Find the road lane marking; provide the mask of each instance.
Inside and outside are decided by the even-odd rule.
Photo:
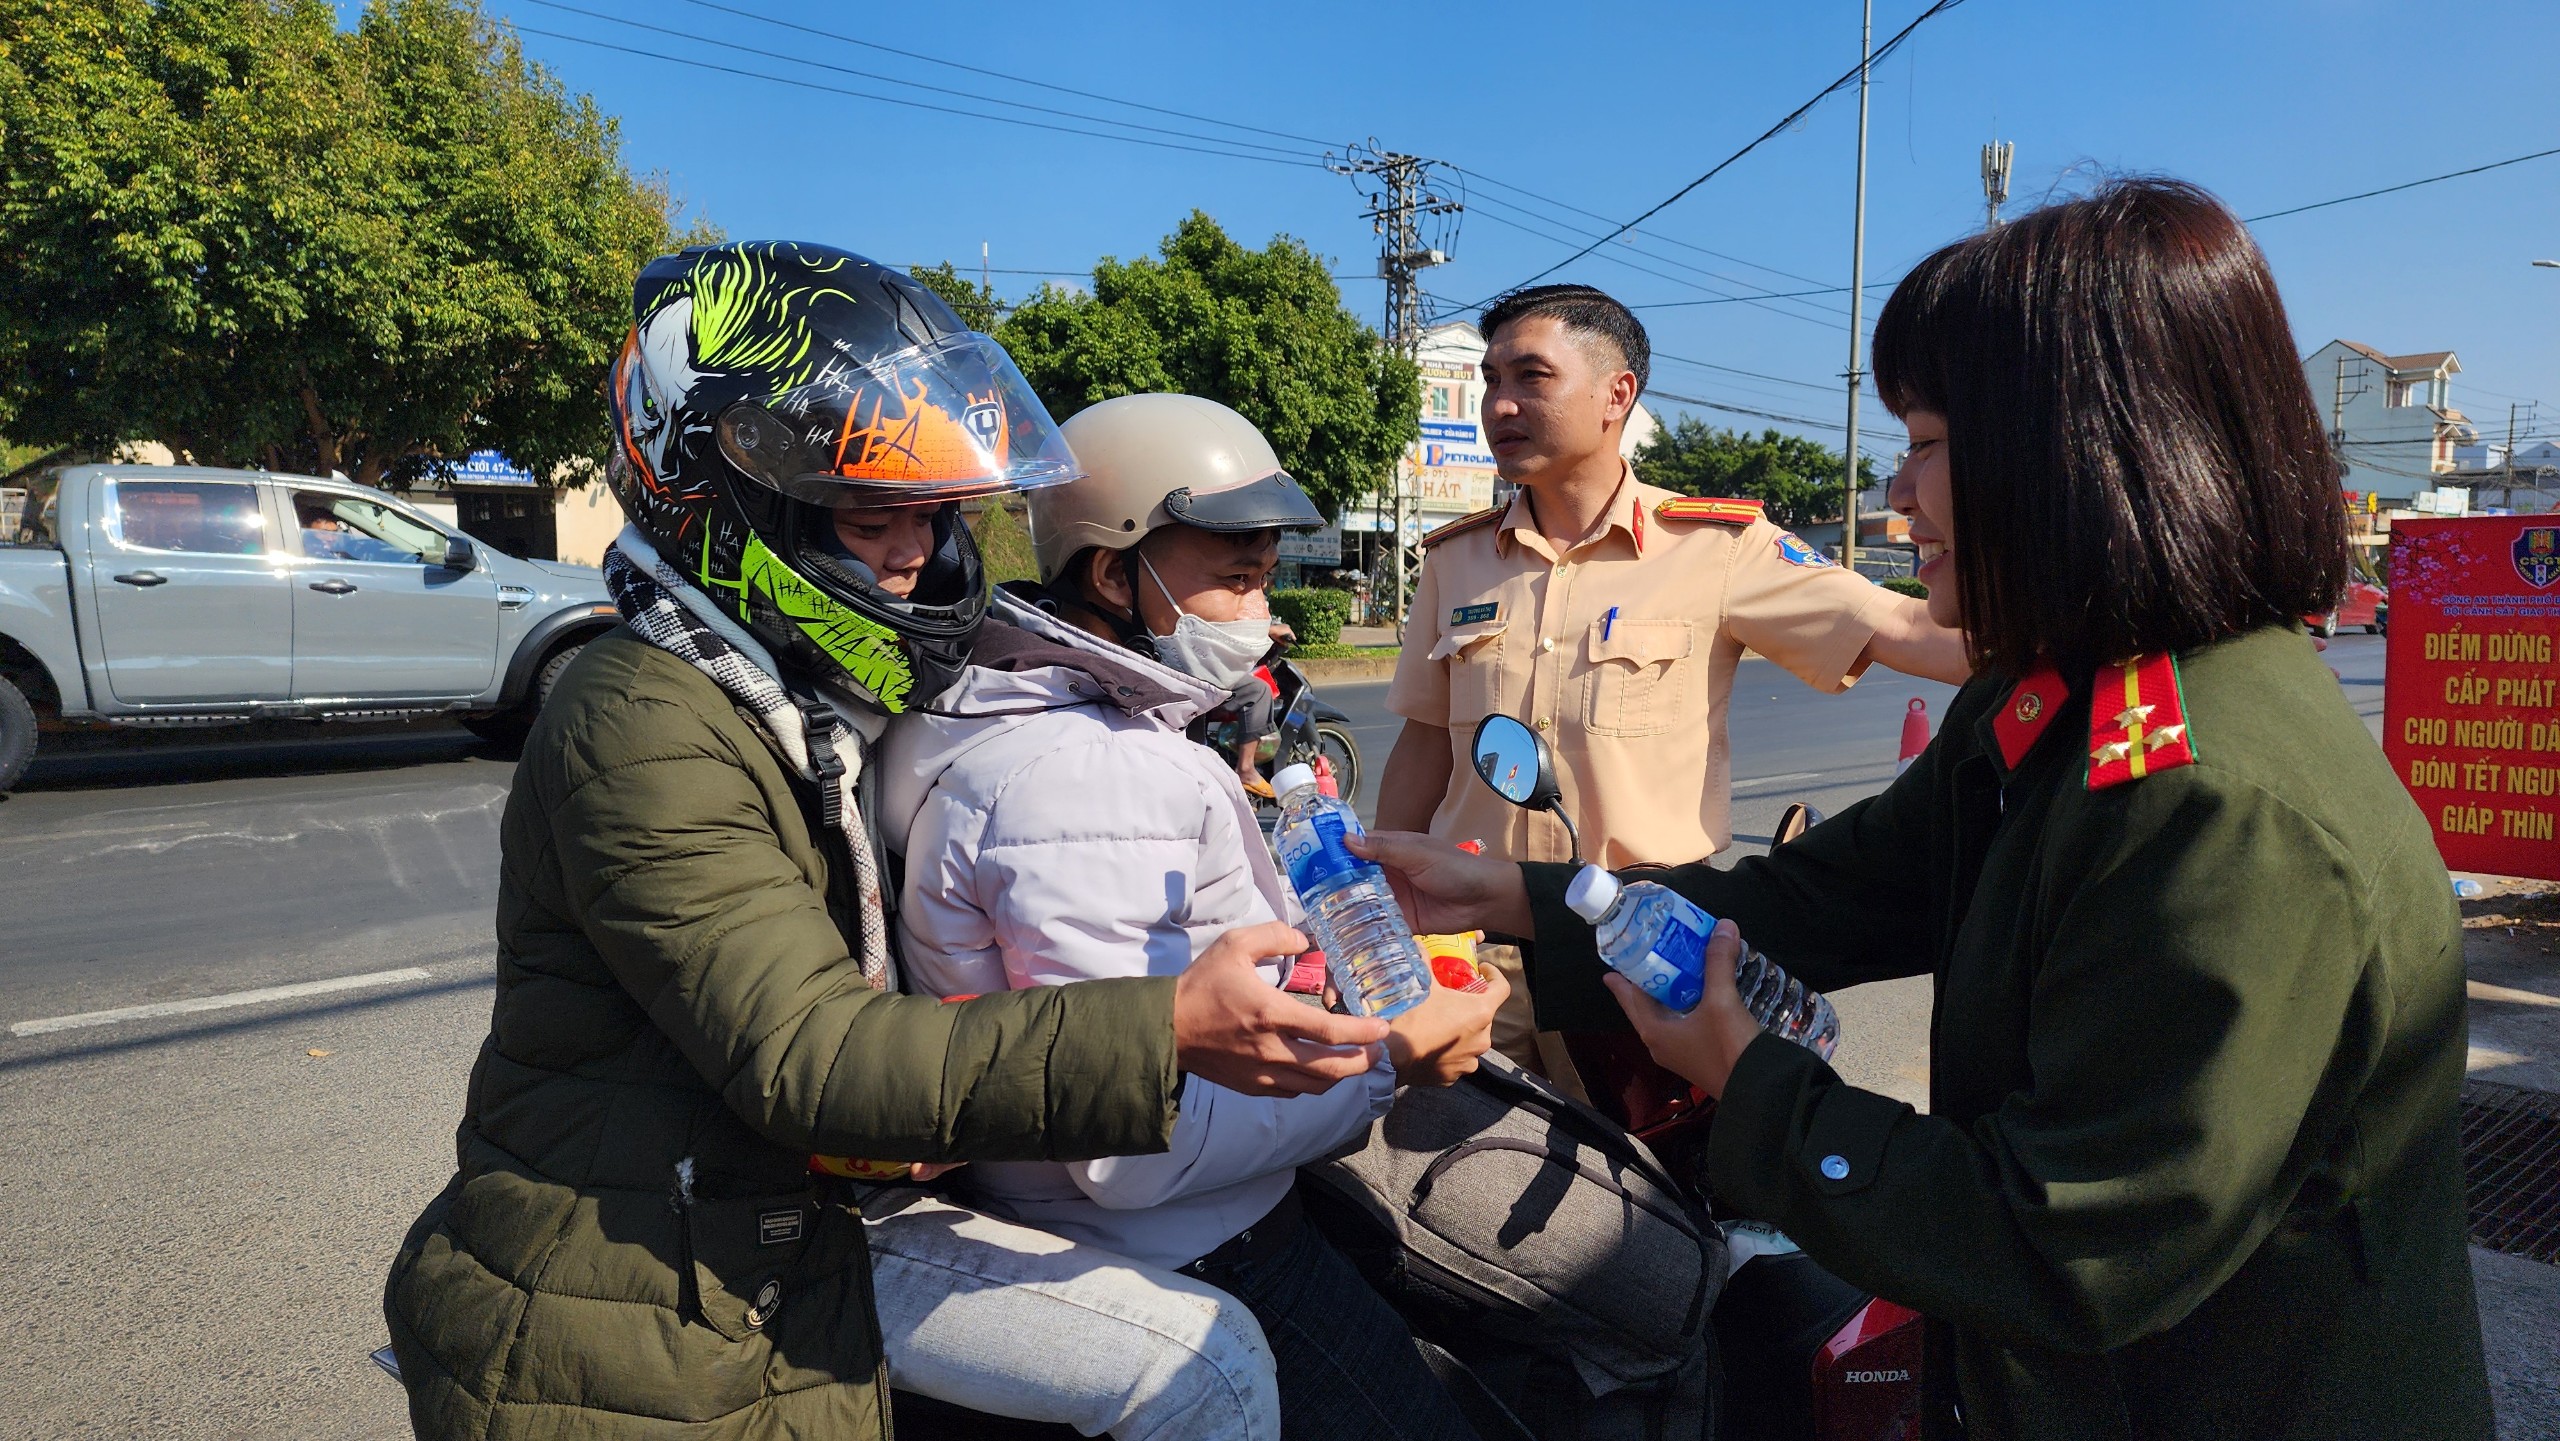
[[[1731,783],[1736,786],[1774,784],[1806,780],[1819,778],[1832,772],[1808,772],[1804,773],[1790,773],[1771,776],[1737,778]]]
[[[2508,1003],[2542,1007],[2560,1007],[2560,997],[2501,986],[2475,979],[2467,982],[2468,997],[2473,1000]]]
[[[155,1003],[12,1023],[8,1032],[14,1037],[25,1037],[71,1030],[280,1001],[432,978],[424,968],[408,967],[182,1000]]]

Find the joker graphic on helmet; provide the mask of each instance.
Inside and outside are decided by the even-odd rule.
[[[956,501],[1061,483],[1077,473],[1065,441],[1010,359],[992,339],[967,330],[944,302],[906,275],[834,247],[794,242],[744,242],[689,249],[649,264],[635,284],[634,324],[608,385],[616,432],[610,480],[629,518],[663,557],[795,671],[846,678],[892,714],[940,693],[957,676],[984,611],[986,589],[979,556]],[[837,511],[887,507],[932,507],[933,552],[904,594],[889,589],[838,537]]]

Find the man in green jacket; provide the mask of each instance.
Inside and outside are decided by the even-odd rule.
[[[503,823],[497,997],[458,1133],[458,1173],[409,1232],[391,1270],[385,1305],[417,1432],[424,1437],[877,1437],[886,1401],[860,1216],[822,1172],[865,1161],[1064,1160],[1162,1150],[1186,1071],[1252,1094],[1312,1093],[1365,1069],[1383,1023],[1316,1012],[1268,987],[1251,963],[1305,944],[1279,924],[1230,932],[1183,976],[1024,990],[951,1005],[896,994],[881,856],[866,827],[865,744],[888,714],[935,697],[959,671],[985,602],[985,582],[956,500],[1071,478],[1072,459],[1008,359],[908,277],[826,246],[758,243],[699,248],[653,262],[636,286],[636,326],[612,375],[615,489],[631,521],[606,568],[629,627],[595,642],[563,678],[528,741]],[[894,585],[851,543],[883,506],[928,507],[930,552]]]

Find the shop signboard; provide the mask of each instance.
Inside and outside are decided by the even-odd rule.
[[[2449,868],[2560,881],[2560,657],[2560,515],[2399,520],[2392,530],[2383,748],[2432,827]]]
[[[468,485],[495,485],[534,486],[539,483],[532,474],[517,466],[503,453],[485,450],[473,452],[455,466],[452,483]]]
[[[1336,524],[1310,531],[1283,531],[1280,536],[1278,554],[1279,560],[1332,567],[1342,565],[1342,528]]]
[[[1420,510],[1444,514],[1465,514],[1491,506],[1495,473],[1490,470],[1435,469],[1419,471],[1412,478],[1412,492]]]
[[[1422,444],[1421,470],[1478,470],[1491,471],[1496,468],[1496,458],[1471,439],[1461,445],[1427,440]]]

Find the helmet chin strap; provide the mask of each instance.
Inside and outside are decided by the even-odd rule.
[[[1072,594],[1047,585],[1042,588],[1057,605],[1071,607],[1092,615],[1109,627],[1117,643],[1151,660],[1161,659],[1151,634],[1137,608],[1137,578],[1130,563],[1135,548],[1112,553],[1111,563],[1121,568],[1123,580],[1129,585],[1132,599],[1127,614],[1117,613],[1094,597],[1085,581],[1078,577]]]

